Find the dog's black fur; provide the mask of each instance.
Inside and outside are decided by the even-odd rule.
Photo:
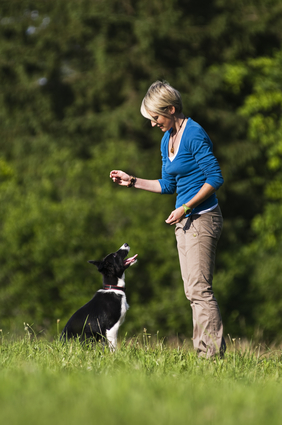
[[[124,243],[119,250],[106,256],[102,261],[96,261],[90,260],[89,263],[96,265],[99,271],[103,276],[103,283],[104,289],[98,290],[92,299],[73,314],[63,329],[61,336],[62,341],[72,337],[79,337],[83,340],[91,339],[100,340],[102,337],[103,341],[107,340],[112,350],[116,349],[118,331],[125,318],[126,312],[129,307],[126,299],[124,273],[127,268],[136,262],[137,255],[131,258],[125,259],[130,249],[129,245]]]

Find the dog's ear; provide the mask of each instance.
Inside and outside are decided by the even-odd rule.
[[[89,260],[88,262],[97,266],[99,272],[102,268],[102,262],[100,261]]]

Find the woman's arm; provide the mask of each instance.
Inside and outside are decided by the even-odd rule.
[[[200,204],[210,197],[216,190],[214,187],[207,183],[204,183],[204,184],[196,195],[188,202],[186,204],[187,207],[191,208],[191,210],[195,208]],[[181,220],[185,214],[185,212],[183,206],[181,206],[175,210],[171,212],[171,213],[165,222],[171,225],[175,224],[181,221]]]
[[[149,180],[137,178],[134,186],[135,188],[144,190],[157,193],[161,193],[161,186],[158,180]],[[110,178],[116,183],[119,185],[128,187],[130,183],[131,176],[124,172],[120,170],[112,170],[110,174]]]

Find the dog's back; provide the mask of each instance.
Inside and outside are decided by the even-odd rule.
[[[110,330],[119,320],[121,316],[122,305],[122,298],[125,298],[123,301],[127,304],[126,300],[125,294],[119,294],[114,292],[99,290],[91,300],[74,313],[67,323],[62,333],[64,335],[68,338],[80,336],[86,339],[94,337],[97,341],[102,337],[106,338],[106,330]]]

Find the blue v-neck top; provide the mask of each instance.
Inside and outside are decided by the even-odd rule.
[[[177,152],[173,158],[169,158],[168,153],[169,140],[172,129],[166,132],[163,137],[161,143],[162,165],[162,177],[159,181],[162,189],[162,194],[170,194],[177,193],[176,203],[175,207],[177,208],[192,199],[199,191],[205,182],[217,189],[223,184],[223,179],[218,162],[213,153],[213,145],[208,135],[202,127],[190,118],[188,118]],[[216,205],[218,201],[215,193],[206,200],[195,208],[192,213],[199,213]]]

